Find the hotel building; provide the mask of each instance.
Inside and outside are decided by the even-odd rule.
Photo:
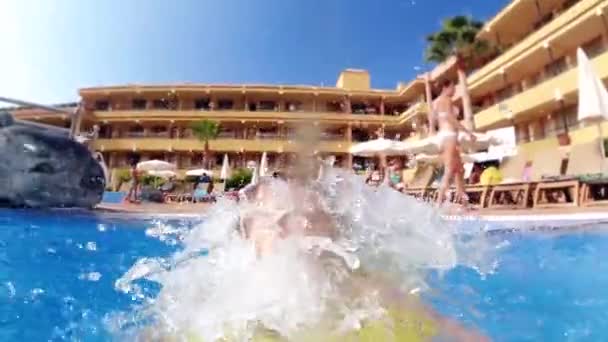
[[[596,71],[603,80],[608,79],[608,0],[514,0],[486,23],[479,37],[500,48],[502,52],[469,75],[467,81],[472,100],[476,130],[480,131],[513,126],[520,153],[534,154],[540,151],[565,145],[580,144],[597,138],[597,128],[585,126],[577,119],[578,91],[578,74],[576,52],[579,46],[587,53]]]
[[[129,156],[135,152],[143,159],[162,159],[176,164],[181,171],[202,166],[203,143],[194,137],[190,127],[192,122],[206,119],[218,122],[220,126],[220,135],[209,143],[213,154],[212,163],[219,169],[224,154],[228,154],[233,167],[245,166],[248,161],[260,159],[262,153],[266,151],[271,168],[280,163],[283,155],[295,152],[297,145],[297,128],[305,125],[316,128],[318,144],[305,147],[321,155],[335,155],[341,166],[351,166],[354,158],[347,153],[352,143],[375,138],[381,130],[386,137],[403,138],[411,135],[415,127],[422,128],[427,114],[424,96],[424,81],[415,80],[406,85],[400,84],[395,90],[379,90],[370,88],[370,75],[365,70],[345,70],[340,75],[335,87],[248,85],[210,85],[188,84],[162,85],[131,85],[80,89],[79,94],[86,107],[80,128],[86,132],[95,124],[100,127],[99,138],[93,143],[95,148],[103,153],[107,164],[112,169],[127,167]],[[69,119],[60,115],[44,115],[38,110],[16,110],[12,112],[19,119],[29,119],[69,127]]]
[[[388,138],[418,139],[427,134],[427,107],[424,80],[417,79],[391,90],[371,89],[370,74],[363,70],[346,70],[340,74],[335,87],[251,85],[210,85],[188,84],[162,85],[130,85],[79,89],[79,94],[85,105],[85,113],[82,119],[82,130],[89,130],[95,123],[101,127],[100,136],[94,143],[95,148],[103,153],[110,168],[125,168],[130,153],[138,153],[144,159],[162,159],[175,163],[181,171],[202,166],[203,143],[194,138],[189,127],[193,121],[206,119],[219,122],[221,130],[218,138],[210,142],[216,164],[220,164],[224,153],[228,154],[233,166],[241,166],[250,160],[259,160],[261,153],[268,152],[271,166],[280,162],[281,156],[295,151],[296,129],[303,124],[318,127],[319,143],[309,148],[315,153],[336,155],[342,166],[353,166],[353,157],[346,152],[353,143],[374,138],[381,127]],[[597,137],[596,128],[585,126],[577,120],[577,70],[576,51],[579,46],[586,51],[600,77],[608,79],[608,0],[513,0],[486,24],[479,36],[499,48],[499,52],[470,73],[467,81],[472,100],[476,130],[483,131],[514,126],[520,152],[532,154],[545,149],[586,142]],[[60,115],[42,116],[35,110],[15,110],[17,118],[31,119],[68,126],[70,122]],[[455,64],[452,59],[431,71],[431,79],[455,78]],[[608,133],[608,124],[603,131]]]

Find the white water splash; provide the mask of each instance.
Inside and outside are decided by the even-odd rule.
[[[220,201],[211,210],[206,220],[180,238],[183,249],[168,259],[141,258],[115,285],[118,290],[142,297],[141,288],[133,282],[143,278],[159,283],[162,287],[160,294],[133,315],[154,322],[150,327],[138,328],[151,336],[197,336],[209,341],[228,336],[245,341],[252,337],[256,328],[263,327],[287,338],[333,320],[329,325],[334,331],[346,331],[360,328],[363,321],[383,315],[384,309],[373,290],[354,298],[343,291],[344,284],[356,280],[356,274],[360,268],[367,274],[387,275],[403,293],[415,294],[426,289],[425,274],[430,270],[444,271],[461,264],[484,272],[491,271],[493,264],[482,234],[468,233],[466,239],[459,235],[457,227],[443,220],[433,208],[388,188],[371,189],[358,177],[349,175],[339,170],[326,170],[320,180],[303,190],[278,180],[271,181],[262,200],[238,204],[228,201]],[[286,212],[306,213],[314,210],[315,205],[330,214],[336,234],[335,238],[293,235],[275,242],[270,253],[259,257],[252,242],[244,239],[237,231],[243,217],[256,217],[270,233],[278,233],[281,229],[279,222]],[[158,226],[146,233],[159,237],[177,232],[170,227]]]

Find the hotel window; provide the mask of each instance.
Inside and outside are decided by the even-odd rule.
[[[195,103],[195,108],[196,110],[209,111],[210,109],[210,100],[207,98],[199,98],[201,99],[196,99],[194,105]]]
[[[499,102],[505,100],[509,98],[513,95],[513,87],[514,86],[510,85],[497,91],[496,96],[497,102]]]
[[[144,110],[146,109],[147,101],[146,99],[133,99],[132,102],[132,109],[137,110]]]
[[[560,74],[568,69],[565,57],[562,57],[550,63],[545,66],[545,70],[549,76],[549,77],[556,76]]]
[[[366,109],[367,107],[365,103],[357,102],[353,102],[351,105],[352,113],[355,114],[366,114]]]
[[[388,104],[386,105],[385,106],[385,114],[388,115],[392,115],[397,116],[406,111],[408,108],[407,104]]]
[[[102,111],[106,111],[110,109],[110,102],[107,100],[97,100],[95,103],[95,110]]]
[[[582,0],[568,0],[563,4],[562,8],[563,10],[567,10],[568,9],[576,4]]]
[[[277,108],[276,102],[274,101],[260,101],[258,106],[258,110],[263,111],[275,111]]]
[[[605,50],[604,43],[601,35],[597,37],[586,43],[582,45],[583,50],[585,51],[589,58],[592,58],[599,55],[600,54]]]
[[[535,31],[539,29],[548,23],[554,18],[554,14],[551,12],[546,14],[541,18],[541,19],[534,24],[534,29]]]
[[[106,139],[108,139],[112,137],[112,126],[103,124],[105,125],[103,125],[100,126],[99,134],[99,138]]]
[[[168,135],[168,131],[167,127],[163,126],[153,126],[151,129],[151,135],[157,137],[164,137]]]
[[[288,101],[290,102],[286,102],[286,107],[287,111],[292,112],[297,112],[302,111],[302,103],[299,101]]]
[[[278,137],[279,136],[278,129],[277,127],[272,127],[268,128],[259,128],[254,136],[258,139],[273,139]]]
[[[234,105],[234,101],[229,99],[220,99],[218,102],[218,109],[221,110],[229,110],[233,109]]]
[[[127,133],[127,137],[143,137],[144,135],[144,129],[141,125],[138,125],[130,127]]]
[[[218,135],[218,138],[231,138],[231,139],[236,137],[236,132],[233,128],[229,128],[221,126],[220,127]]]
[[[167,100],[165,99],[156,99],[154,100],[153,101],[153,108],[156,109],[164,110],[169,109],[169,104]]]
[[[361,142],[370,140],[370,136],[369,132],[366,131],[361,129],[353,129],[352,132],[352,140],[357,142]]]
[[[330,101],[326,103],[326,108],[328,112],[343,112],[344,110],[344,106],[342,102],[336,101]]]
[[[579,129],[580,123],[578,119],[578,106],[579,105],[575,104],[564,108],[561,112],[563,116],[565,116],[566,120],[565,120],[568,127],[568,131],[569,130]]]

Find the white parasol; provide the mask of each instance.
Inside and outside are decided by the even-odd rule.
[[[137,164],[137,168],[138,170],[147,171],[160,171],[175,170],[177,166],[173,164],[165,161],[159,160],[149,160],[147,161],[141,162]]]
[[[416,155],[415,159],[417,162],[432,163],[434,164],[443,162],[442,161],[442,156],[438,154],[431,155],[423,153]],[[461,154],[461,159],[463,163],[471,163],[475,162],[475,160],[473,156],[466,154]]]
[[[252,172],[252,177],[250,183],[250,185],[255,185],[259,183],[259,173],[257,165],[253,167]]]
[[[265,177],[267,174],[268,170],[268,166],[267,153],[265,152],[263,152],[260,163],[259,172],[259,176],[261,177]]]
[[[480,133],[472,133],[475,137],[475,141],[473,142],[468,134],[460,132],[458,138],[462,148],[468,151],[475,151],[487,149],[491,146],[500,144],[501,143],[500,139],[488,134]],[[407,153],[418,154],[422,153],[432,155],[440,153],[441,147],[441,141],[439,135],[435,135],[420,140],[405,142],[403,148]]]
[[[224,157],[222,167],[220,173],[220,179],[226,180],[226,179],[230,177],[231,169],[230,171],[229,159],[227,154],[225,154]]]
[[[378,139],[372,140],[356,144],[351,147],[349,152],[354,155],[365,157],[371,157],[382,154],[386,156],[393,156],[406,155],[407,153],[404,148],[405,148],[405,143],[399,141],[380,138]]]
[[[596,121],[599,135],[600,150],[602,155],[601,171],[599,172],[603,172],[605,150],[604,152],[603,134],[601,124],[602,120],[608,118],[608,93],[602,81],[597,75],[591,63],[583,50],[580,47],[577,51],[577,55],[579,71],[579,77],[578,81],[579,95],[578,119],[581,121]]]
[[[209,176],[213,176],[213,172],[209,170],[203,169],[194,169],[186,172],[186,176],[202,176],[205,174]]]
[[[177,176],[176,172],[169,170],[162,170],[158,171],[152,170],[147,172],[149,175],[164,178],[170,178],[175,177]]]

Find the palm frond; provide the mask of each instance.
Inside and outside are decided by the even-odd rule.
[[[426,37],[428,44],[425,56],[428,61],[438,62],[442,62],[446,60],[451,56],[455,55],[461,58],[470,59],[474,58],[476,54],[479,54],[487,51],[488,43],[480,41],[477,37],[479,32],[483,28],[483,23],[475,20],[467,16],[456,16],[443,21],[441,30]]]
[[[207,120],[201,120],[203,121],[192,122],[191,127],[194,136],[196,136],[199,140],[204,141],[208,141],[217,138],[219,131],[220,126],[218,122]]]

